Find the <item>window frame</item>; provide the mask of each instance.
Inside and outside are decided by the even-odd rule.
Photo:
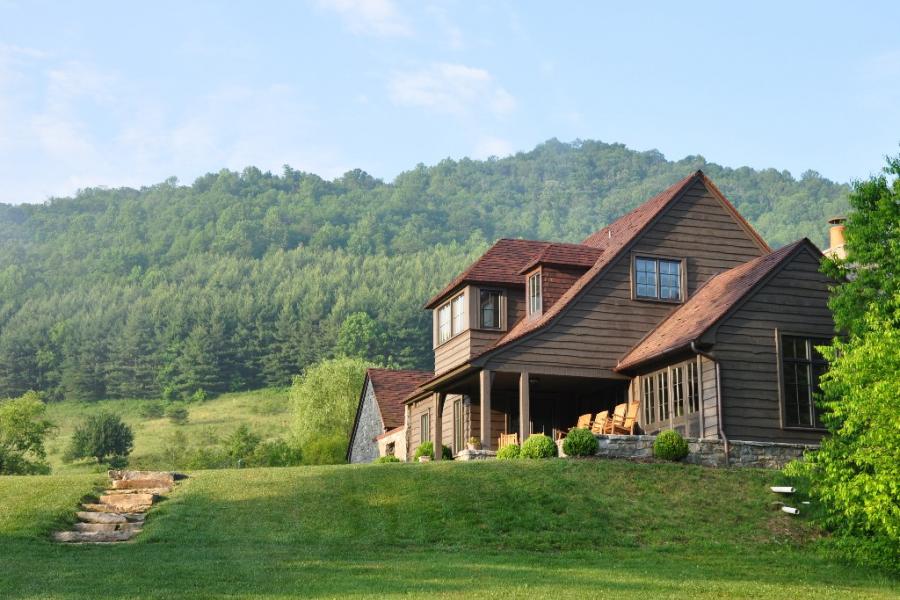
[[[658,302],[670,304],[680,304],[685,302],[687,294],[686,281],[686,259],[634,251],[631,255],[631,299],[648,302]],[[637,267],[639,260],[655,262],[655,296],[638,295]],[[675,299],[661,297],[662,287],[661,283],[663,275],[660,267],[661,263],[678,263],[678,291],[679,297]]]
[[[816,397],[819,393],[818,378],[814,380],[815,366],[823,366],[827,369],[828,363],[824,358],[816,359],[814,353],[814,346],[831,344],[832,339],[826,335],[805,333],[800,333],[793,331],[783,331],[776,329],[775,334],[778,387],[779,412],[780,426],[782,430],[797,431],[824,432],[828,429],[822,424],[820,410],[816,403]],[[804,339],[808,358],[802,361],[795,359],[789,359],[795,363],[805,364],[807,369],[807,385],[809,389],[809,396],[811,415],[811,425],[788,424],[787,417],[787,405],[785,377],[784,337]]]
[[[505,328],[505,295],[503,290],[499,288],[485,287],[487,288],[478,288],[478,304],[477,308],[478,328],[483,330],[492,331],[503,331]],[[483,309],[484,305],[482,296],[486,294],[496,295],[496,304],[495,308],[496,314],[496,326],[489,326],[485,325]]]
[[[646,429],[653,425],[664,428],[676,419],[686,419],[694,415],[703,415],[702,387],[700,383],[700,368],[697,362],[697,357],[688,358],[639,375],[640,379],[642,427]],[[676,404],[679,400],[682,408],[681,415],[676,411]],[[650,400],[648,404],[648,390]]]
[[[453,435],[454,455],[459,453],[466,447],[465,432],[465,411],[462,397],[453,401],[453,420],[454,428]]]
[[[540,268],[526,275],[526,304],[529,318],[540,316],[543,312],[543,293],[542,286],[543,284],[542,271]],[[533,294],[536,289],[537,295]],[[538,306],[535,308],[535,303]]]
[[[427,410],[420,415],[420,440],[419,438],[420,445],[427,442],[431,441],[430,415],[430,410]]]
[[[434,347],[436,348],[450,341],[463,333],[468,329],[467,314],[469,311],[467,304],[467,293],[468,287],[459,292],[451,296],[451,298],[438,306],[434,310],[435,314],[434,323],[435,330],[434,337]],[[441,334],[442,326],[441,315],[444,310],[448,311],[449,319],[447,322],[448,328],[448,337],[443,339]],[[455,310],[457,302],[462,309],[461,315],[457,315]]]

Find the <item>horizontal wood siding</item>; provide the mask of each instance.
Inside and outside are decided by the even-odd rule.
[[[467,330],[454,337],[435,349],[435,373],[440,374],[449,370],[467,361],[471,356],[470,347],[471,341],[470,339],[471,331]]]
[[[818,260],[804,249],[731,316],[720,325],[715,333],[714,352],[721,365],[722,390],[726,436],[731,439],[788,442],[817,442],[822,433],[781,428],[781,407],[779,399],[778,356],[776,345],[776,329],[785,333],[829,338],[834,335],[833,319],[827,307],[828,287],[832,282],[818,271]]]
[[[718,438],[718,413],[717,390],[715,362],[706,357],[700,356],[701,395],[703,422],[703,428],[702,437],[707,438]]]
[[[490,446],[484,446],[484,449],[491,450],[496,450],[498,442],[499,435],[506,432],[507,423],[507,419],[506,415],[503,411],[492,406],[491,413],[491,441]],[[471,435],[478,437],[480,430],[480,404],[476,398],[472,401],[469,412],[470,418],[470,431],[475,432]]]
[[[555,304],[559,299],[586,271],[587,269],[567,268],[552,266],[542,266],[542,294],[543,310],[547,310]]]
[[[410,408],[410,421],[407,425],[409,429],[408,437],[409,441],[407,452],[407,460],[412,460],[416,450],[422,442],[421,437],[421,416],[426,413],[431,413],[430,426],[432,430],[432,440],[434,436],[434,400],[432,396],[426,399],[413,404]],[[452,448],[453,420],[453,401],[461,397],[457,395],[447,395],[442,412],[442,444]]]
[[[619,377],[612,371],[621,357],[675,308],[673,304],[631,299],[631,256],[625,253],[555,322],[536,334],[499,352],[485,366],[496,370],[525,368],[538,374],[550,370],[582,370],[596,377]],[[711,276],[764,254],[750,236],[699,181],[681,197],[642,237],[634,247],[634,252],[686,259],[686,285],[690,295]]]

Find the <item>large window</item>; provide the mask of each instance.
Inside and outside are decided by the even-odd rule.
[[[465,321],[466,309],[465,294],[459,294],[449,302],[441,306],[437,310],[437,341],[438,345],[443,343],[462,332],[465,328]]]
[[[682,286],[681,261],[644,257],[636,257],[634,267],[635,297],[645,299],[651,299],[671,301],[679,301],[683,298],[681,292]]]
[[[655,407],[655,391],[654,378],[651,376],[641,378],[643,381],[643,391],[642,400],[644,416],[644,424],[646,425],[655,422],[655,417],[654,411]]]
[[[700,395],[699,384],[698,367],[696,361],[687,362],[687,371],[688,379],[687,383],[688,405],[688,409],[690,413],[698,412],[700,409]]]
[[[529,315],[539,315],[542,311],[542,291],[541,272],[539,271],[529,276],[528,281]]]
[[[684,414],[685,404],[685,390],[683,384],[683,376],[684,370],[683,366],[677,366],[671,368],[672,388],[672,411],[674,417],[679,417]]]
[[[660,421],[664,421],[669,419],[669,411],[670,413],[669,401],[668,370],[663,370],[657,373],[657,384],[658,392],[657,396],[659,408],[657,412]]]
[[[482,289],[480,292],[480,328],[485,329],[499,329],[502,327],[501,320],[501,292],[497,290]]]
[[[782,335],[781,346],[783,381],[784,425],[788,427],[823,428],[814,396],[818,391],[819,379],[827,367],[827,363],[815,347],[829,344],[829,339]]]
[[[641,376],[642,386],[642,424],[645,430],[668,426],[670,419],[677,426],[683,425],[690,416],[699,412],[701,404],[698,366],[695,358]],[[658,423],[658,427],[650,427],[653,423]]]
[[[430,412],[426,412],[421,415],[420,424],[420,431],[421,433],[420,438],[420,442],[423,443],[431,440],[430,429]]]

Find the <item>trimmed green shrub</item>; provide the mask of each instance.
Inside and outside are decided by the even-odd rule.
[[[549,458],[557,456],[557,449],[556,445],[551,438],[543,434],[533,434],[521,445],[520,456],[523,458],[534,459]]]
[[[566,455],[579,457],[588,456],[592,456],[596,453],[598,445],[597,439],[590,430],[582,428],[576,428],[569,431],[566,436],[563,443],[563,450]]]
[[[516,459],[520,458],[520,446],[516,444],[510,444],[505,446],[498,451],[496,455],[497,459],[504,460],[509,460]]]
[[[688,455],[688,444],[678,432],[673,430],[668,430],[660,433],[654,442],[653,447],[653,453],[656,458],[672,461],[679,461]]]
[[[393,455],[386,455],[378,458],[373,462],[377,464],[392,463],[397,463],[401,462],[400,459]]]
[[[433,459],[434,457],[434,451],[433,442],[428,441],[421,444],[417,449],[413,457],[417,460],[422,456],[427,456]],[[452,453],[449,447],[445,446],[442,446],[442,458],[446,460],[452,459]]]

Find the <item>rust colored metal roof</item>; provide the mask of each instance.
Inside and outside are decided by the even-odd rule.
[[[373,368],[367,370],[367,375],[374,389],[377,406],[381,414],[383,424],[386,429],[390,430],[404,425],[404,399],[421,384],[430,379],[434,374],[429,371],[379,369]]]
[[[754,289],[799,249],[807,245],[818,251],[809,240],[804,238],[780,249],[716,275],[708,280],[693,296],[675,310],[619,361],[616,371],[628,370],[648,361],[687,348],[718,322]]]
[[[546,243],[545,247],[527,264],[518,273],[522,275],[540,264],[582,267],[587,269],[594,265],[603,251],[600,249],[582,244],[558,243]]]
[[[516,239],[500,239],[478,259],[426,303],[425,309],[434,308],[437,304],[458,287],[464,283],[486,283],[510,285],[524,285],[524,280],[519,271],[550,244],[548,242]]]

